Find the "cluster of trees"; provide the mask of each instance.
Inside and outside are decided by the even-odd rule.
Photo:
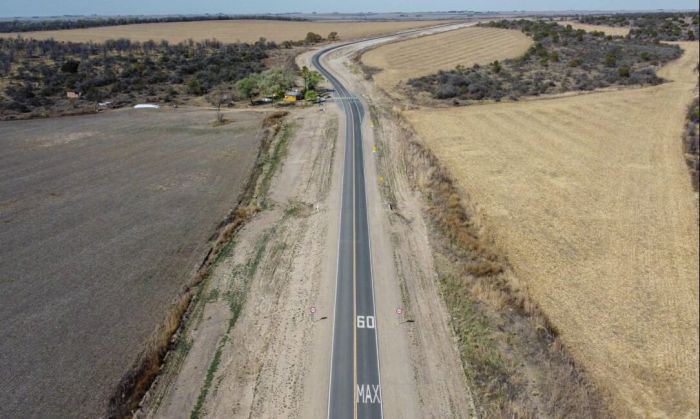
[[[0,32],[19,32],[87,28],[95,27],[124,25],[146,23],[185,22],[215,20],[273,20],[296,21],[306,21],[306,19],[291,17],[271,15],[235,15],[217,14],[211,15],[207,14],[205,15],[179,16],[157,16],[153,17],[141,16],[111,17],[104,17],[69,19],[57,18],[59,19],[27,20],[29,19],[6,21],[0,21]]]
[[[643,39],[657,41],[667,41],[698,40],[700,32],[700,26],[698,13],[632,13],[628,14],[602,15],[588,15],[578,16],[577,20],[582,23],[621,27],[631,27],[629,36],[636,39]]]
[[[276,44],[262,39],[254,44],[244,43],[223,44],[217,41],[187,42],[171,44],[166,41],[138,43],[125,39],[111,40],[101,44],[89,43],[68,43],[49,40],[36,40],[17,38],[0,38],[0,72],[6,76],[6,88],[0,95],[0,111],[28,112],[40,108],[48,109],[65,101],[67,91],[73,91],[82,95],[80,101],[94,102],[104,99],[128,101],[137,98],[146,98],[153,100],[171,101],[180,95],[205,95],[219,85],[232,85],[251,74],[262,72],[266,67],[263,61],[271,49],[277,48]]]
[[[663,81],[656,76],[655,67],[680,56],[681,52],[679,47],[630,38],[607,36],[602,32],[588,32],[546,21],[518,20],[504,20],[487,24],[493,27],[521,30],[535,41],[532,47],[521,57],[500,62],[496,61],[487,66],[458,67],[450,71],[444,71],[409,81],[409,85],[418,90],[428,91],[437,99],[454,99],[473,100],[510,98],[515,100],[519,97],[562,92],[574,90],[587,90],[614,85],[657,84]]]
[[[326,41],[336,41],[340,39],[338,32],[333,31],[329,33],[328,37],[325,39],[320,35],[316,33],[312,32],[308,32],[303,40],[292,41],[292,40],[283,41],[280,45],[283,48],[289,49],[295,46],[305,46],[312,45]]]
[[[289,69],[281,68],[272,68],[264,71],[258,74],[252,74],[238,81],[235,86],[237,92],[240,97],[249,99],[253,103],[252,99],[257,96],[260,95],[275,99],[279,99],[283,97],[286,91],[296,87],[296,82],[297,76],[301,77],[304,84],[303,91],[305,99],[313,101],[317,98],[316,88],[323,78],[319,72],[311,70],[305,66],[296,74]]]

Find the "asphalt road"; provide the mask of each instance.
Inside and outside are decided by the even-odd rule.
[[[365,185],[361,124],[364,116],[363,104],[348,91],[332,73],[321,64],[320,57],[340,46],[319,51],[313,58],[313,63],[336,90],[336,96],[346,115],[345,149],[342,188],[341,213],[334,321],[328,406],[328,417],[340,419],[347,418],[383,418],[376,320]]]

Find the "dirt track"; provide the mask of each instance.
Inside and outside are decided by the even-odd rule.
[[[208,238],[234,205],[256,158],[262,114],[255,113],[229,113],[232,124],[212,129],[213,111],[139,111],[125,110],[98,115],[0,123],[0,142],[3,152],[0,158],[0,295],[0,417],[97,417],[105,413],[107,399],[163,316],[167,308],[206,254]]]

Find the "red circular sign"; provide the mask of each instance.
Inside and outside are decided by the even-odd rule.
[[[310,307],[310,313],[313,314],[316,312],[316,308],[314,307]]]
[[[396,313],[399,315],[401,315],[403,313],[403,309],[401,307],[397,307],[396,309]]]

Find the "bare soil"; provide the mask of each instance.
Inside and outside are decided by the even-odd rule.
[[[117,111],[98,115],[0,123],[0,142],[4,151],[0,159],[0,273],[0,314],[3,318],[0,335],[0,417],[98,417],[105,414],[107,402],[122,376],[133,364],[172,303],[191,278],[208,250],[210,237],[234,206],[255,162],[264,112],[228,112],[229,125],[213,128],[214,112],[181,110]]]
[[[672,81],[659,86],[532,101],[435,110],[421,109],[402,113],[477,205],[486,230],[511,263],[514,272],[559,332],[565,346],[607,396],[610,407],[617,416],[692,417],[698,415],[698,195],[691,189],[680,144],[687,107],[697,92],[698,43],[680,43],[685,52],[681,58],[662,68],[658,75]]]
[[[29,32],[19,34],[24,38],[47,39],[52,38],[58,41],[85,42],[102,42],[106,40],[123,38],[141,42],[152,40],[158,41],[181,42],[190,39],[197,41],[208,39],[215,39],[222,42],[254,42],[263,37],[269,41],[280,42],[289,40],[294,41],[303,40],[308,32],[313,32],[326,37],[332,31],[338,32],[340,39],[347,40],[355,38],[394,32],[409,29],[436,25],[442,21],[397,21],[375,22],[309,22],[257,20],[240,20],[236,21],[209,21],[139,24],[81,29]],[[17,36],[17,34],[0,34],[0,36]]]

